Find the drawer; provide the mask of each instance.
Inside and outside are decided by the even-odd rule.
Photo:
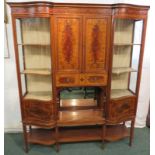
[[[107,75],[105,74],[81,74],[80,77],[80,83],[88,86],[95,86],[93,85],[98,86],[103,86],[107,85]]]
[[[59,86],[71,86],[78,85],[79,75],[77,74],[66,75],[65,73],[65,75],[61,74],[57,74],[59,75],[56,75],[56,85]]]
[[[29,122],[36,124],[37,123],[42,122],[46,122],[51,121],[53,115],[52,114],[52,102],[48,102],[35,100],[25,100],[23,101],[24,115],[24,121],[28,123]]]
[[[130,117],[135,115],[135,111],[136,99],[135,97],[128,97],[126,98],[114,100],[111,100],[110,105],[110,117],[111,119],[115,119],[117,121],[122,121],[129,118]]]

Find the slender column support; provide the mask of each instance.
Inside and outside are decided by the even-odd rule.
[[[29,151],[28,147],[28,143],[27,130],[26,125],[23,124],[23,128],[24,142],[25,146],[24,147],[26,153],[28,153],[28,149]]]
[[[132,145],[134,134],[134,129],[135,119],[131,121],[130,136],[129,146],[133,146]]]

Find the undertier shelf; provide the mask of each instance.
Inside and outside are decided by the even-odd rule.
[[[105,123],[105,120],[103,116],[103,111],[99,110],[91,109],[87,110],[83,110],[67,111],[60,111],[59,114],[58,126],[78,126],[95,125],[101,125]]]
[[[28,92],[24,97],[24,99],[34,99],[39,100],[48,101],[52,100],[52,92],[48,91],[46,92]]]
[[[105,141],[116,141],[130,136],[130,128],[127,128],[125,125],[121,124],[119,125],[112,125],[106,126],[106,128]]]
[[[74,142],[93,141],[102,141],[103,130],[101,126],[87,126],[85,127],[64,127],[58,128],[58,142],[63,143],[70,142]],[[56,138],[55,129],[32,129],[31,132],[28,133],[28,142],[31,143],[39,144],[50,145],[55,144],[56,140]],[[126,138],[130,136],[130,128],[126,128],[126,126],[124,125],[109,125],[111,126],[107,126],[105,130],[105,135],[104,140],[107,141],[116,141],[121,139]]]
[[[111,91],[111,98],[113,99],[114,98],[118,98],[128,96],[133,96],[134,95],[131,91],[123,89],[114,89],[112,90]]]
[[[51,73],[50,69],[27,69],[23,71],[22,70],[21,74],[25,74],[38,75],[51,75]]]
[[[112,70],[112,74],[117,74],[118,75],[123,73],[132,72],[136,72],[138,71],[134,69],[129,67],[121,67],[117,68],[113,68]]]
[[[53,130],[54,129],[32,129],[31,132],[28,132],[28,142],[30,143],[41,144],[46,145],[50,145],[55,144],[55,134]]]

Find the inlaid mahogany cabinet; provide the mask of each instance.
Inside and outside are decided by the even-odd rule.
[[[59,149],[59,144],[67,142],[90,141],[115,141],[126,137],[130,137],[130,146],[132,142],[140,82],[146,27],[148,6],[141,6],[125,4],[81,4],[42,2],[28,2],[9,3],[11,9],[13,30],[18,82],[22,120],[24,135],[25,147],[26,153],[28,150],[28,144],[32,143],[48,145],[56,145],[57,152]],[[76,87],[95,88],[95,98],[87,99],[79,99],[75,98],[69,99],[62,99],[61,94],[63,90]],[[131,128],[127,129],[125,125],[125,121],[131,121]]]

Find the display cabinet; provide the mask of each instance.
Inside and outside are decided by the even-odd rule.
[[[101,141],[104,145],[104,141],[115,141],[126,137],[130,137],[130,146],[132,143],[134,127],[140,82],[145,37],[148,6],[141,6],[125,4],[81,4],[42,2],[34,2],[8,3],[11,7],[13,31],[17,73],[22,121],[26,153],[28,150],[28,144],[33,143],[33,144],[56,145],[57,152],[59,149],[59,144],[69,142],[92,141]],[[71,94],[70,90],[78,89],[81,90],[85,90],[89,88],[93,88],[95,93],[91,99],[77,98]],[[67,89],[70,93],[71,99],[62,99],[62,92]],[[127,129],[125,125],[125,121],[131,121],[131,128]]]

